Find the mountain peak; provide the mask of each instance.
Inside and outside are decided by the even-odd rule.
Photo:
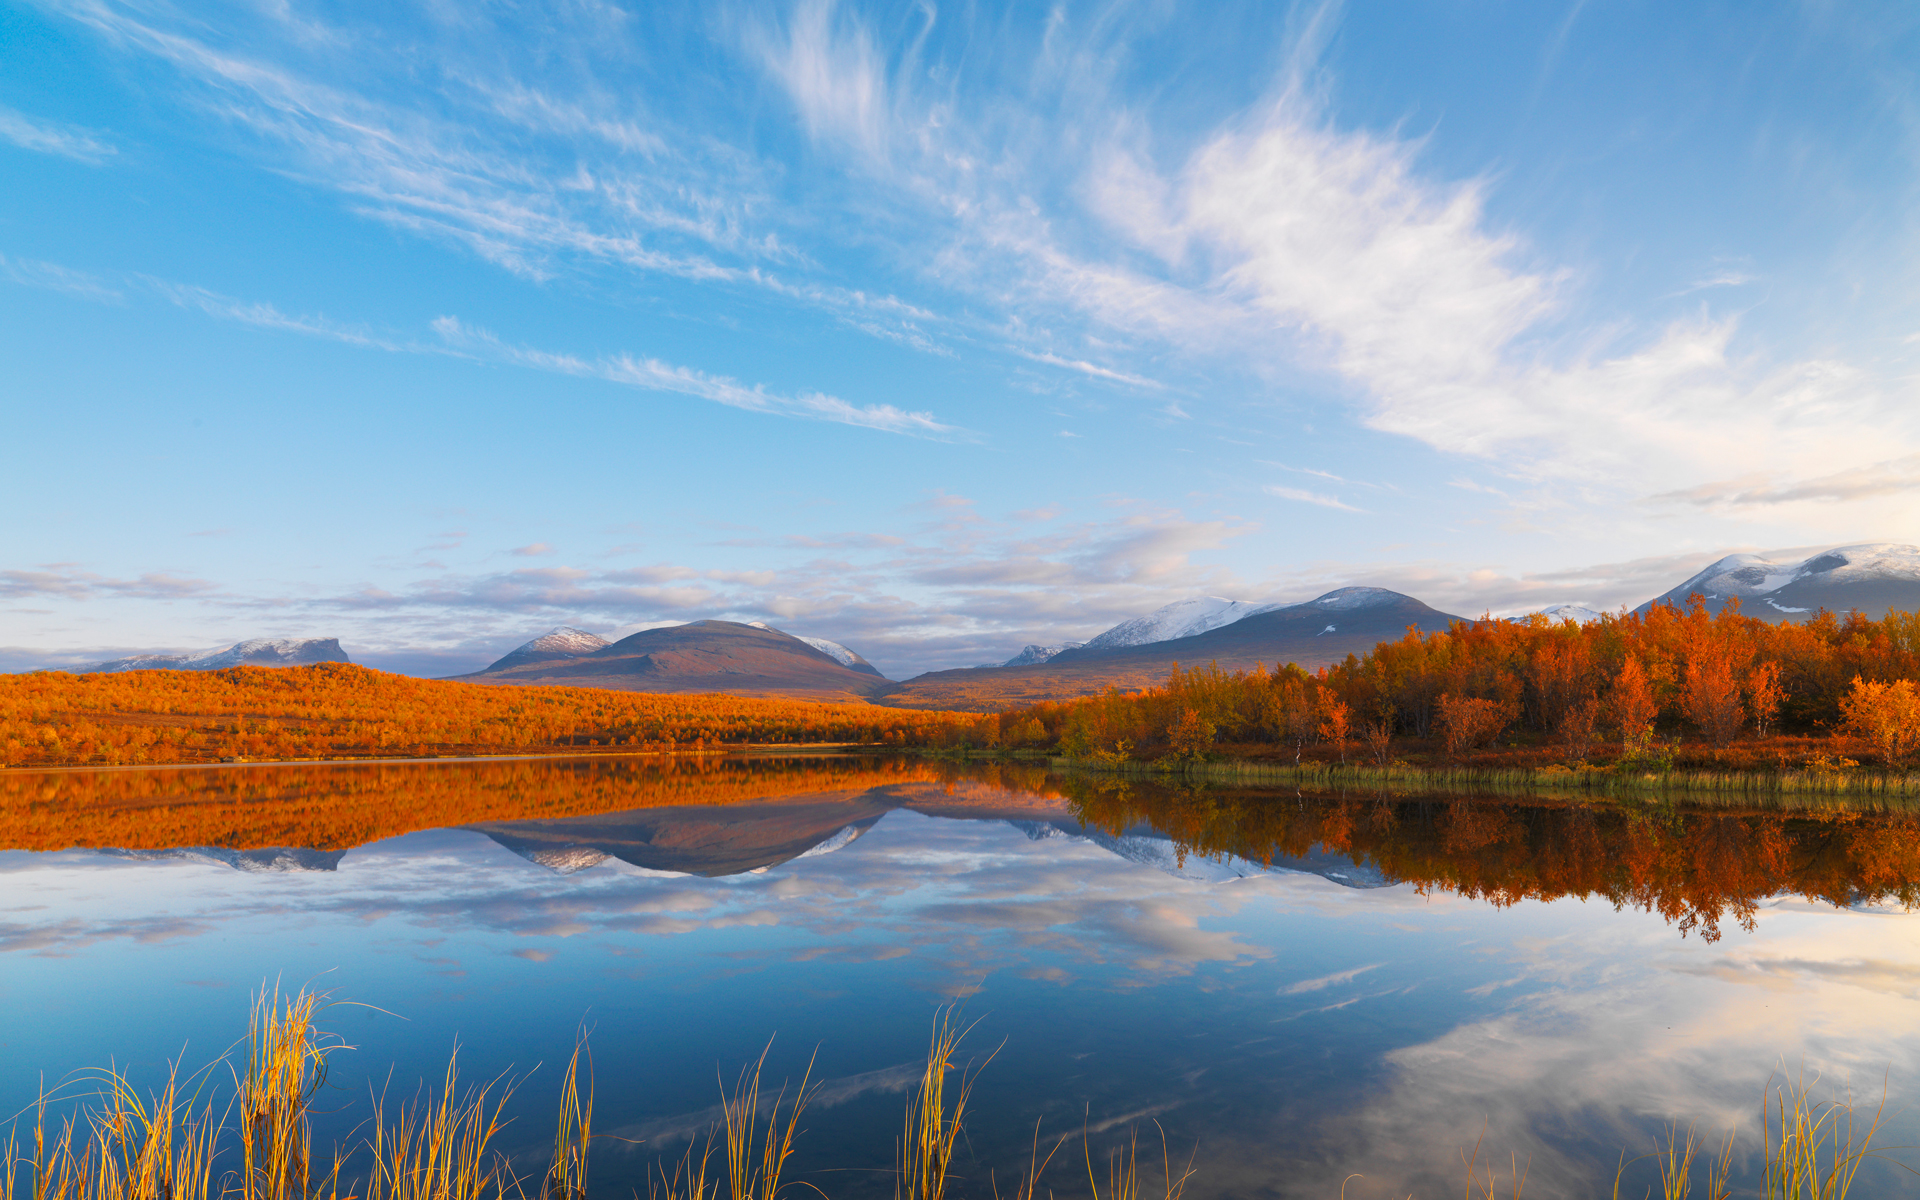
[[[491,671],[533,662],[575,659],[590,655],[610,644],[606,639],[590,632],[563,625],[522,644],[486,669]]]
[[[1190,636],[1233,623],[1249,615],[1268,610],[1275,606],[1233,600],[1217,596],[1201,596],[1168,604],[1144,616],[1120,623],[1086,642],[1083,648],[1095,650],[1147,644]]]
[[[1035,644],[1029,644],[1013,657],[998,665],[1007,667],[1035,665],[1047,662],[1066,650],[1081,648],[1086,643],[1069,642],[1057,645],[1047,646]]]

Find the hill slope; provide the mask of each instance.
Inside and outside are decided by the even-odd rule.
[[[1415,598],[1384,589],[1358,587],[1340,589],[1302,604],[1267,609],[1194,635],[1143,644],[1069,649],[1038,665],[954,670],[922,674],[874,697],[879,703],[903,707],[987,711],[1040,701],[1096,694],[1111,686],[1127,690],[1162,684],[1173,664],[1198,665],[1216,661],[1223,669],[1240,670],[1293,662],[1311,669],[1371,650],[1379,641],[1399,638],[1410,624],[1424,631],[1442,630],[1460,618],[1435,610]]]
[[[473,683],[586,687],[660,693],[703,692],[841,701],[862,698],[889,684],[868,666],[865,672],[845,666],[834,656],[788,634],[762,626],[732,622],[708,620],[647,630],[587,652],[522,657],[522,653],[545,639],[537,639],[482,672],[456,678]]]

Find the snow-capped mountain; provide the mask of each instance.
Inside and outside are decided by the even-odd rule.
[[[209,671],[244,665],[276,667],[306,665],[324,662],[351,662],[335,638],[254,639],[193,655],[139,655],[80,668],[77,673],[116,672],[139,670],[184,670]]]
[[[1043,664],[1066,650],[1081,648],[1085,643],[1070,642],[1059,645],[1045,646],[1030,643],[1017,654],[998,666],[1009,667]]]
[[[1531,611],[1545,616],[1553,623],[1569,620],[1581,625],[1592,623],[1600,620],[1604,614],[1588,606],[1575,603],[1561,603]],[[1529,620],[1532,613],[1513,616],[1506,619],[1511,622],[1524,624]]]
[[[1141,645],[1195,635],[1230,624],[1253,614],[1268,611],[1278,606],[1237,601],[1215,596],[1204,596],[1172,603],[1144,616],[1122,622],[1084,643],[1085,649],[1105,649]]]
[[[1870,543],[1833,548],[1811,556],[1742,554],[1728,555],[1635,611],[1643,611],[1662,601],[1684,607],[1688,596],[1698,592],[1716,612],[1728,598],[1740,597],[1744,614],[1772,620],[1797,620],[1822,608],[1839,614],[1855,608],[1876,619],[1892,608],[1920,610],[1920,546],[1892,543]]]
[[[533,662],[556,661],[586,657],[612,643],[598,635],[569,626],[560,626],[521,645],[486,669],[491,671]]]

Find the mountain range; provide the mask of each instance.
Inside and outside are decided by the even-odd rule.
[[[615,641],[565,625],[522,644],[481,671],[454,678],[483,683],[579,686],[655,692],[714,692],[983,711],[1160,683],[1174,664],[1216,663],[1230,670],[1293,662],[1312,670],[1402,635],[1409,626],[1430,633],[1465,618],[1433,609],[1412,596],[1376,587],[1347,587],[1299,604],[1262,604],[1209,595],[1183,600],[1114,626],[1082,643],[1030,644],[1002,663],[930,672],[896,684],[847,646],[826,639],[791,635],[761,622],[699,621],[647,629]],[[1890,609],[1920,611],[1920,545],[1867,542],[1818,552],[1728,555],[1634,610],[1643,613],[1659,602],[1683,606],[1697,592],[1715,612],[1737,597],[1749,616],[1777,622],[1803,619],[1820,609],[1881,617]],[[277,666],[349,661],[335,638],[295,640],[256,639],[196,655],[141,655],[81,668],[89,672],[158,669],[210,670],[245,664]],[[1582,604],[1556,604],[1539,610],[1550,619],[1591,622],[1603,614]]]
[[[1710,610],[1717,612],[1732,598],[1740,598],[1744,614],[1777,623],[1806,617],[1822,608],[1838,614],[1856,609],[1874,620],[1883,617],[1889,609],[1920,610],[1920,546],[1886,543],[1870,543],[1837,548],[1796,560],[1749,554],[1729,555],[1634,610],[1643,613],[1659,602],[1683,606],[1690,594],[1701,594]]]
[[[74,669],[76,673],[118,672],[137,670],[181,670],[210,671],[245,665],[273,667],[307,665],[325,662],[351,662],[336,638],[311,638],[307,639],[255,639],[236,643],[229,647],[188,655],[139,655]]]

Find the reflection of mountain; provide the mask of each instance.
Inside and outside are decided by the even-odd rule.
[[[344,850],[326,851],[295,847],[280,847],[237,850],[220,847],[201,846],[160,850],[103,848],[98,853],[140,861],[179,860],[219,864],[250,873],[282,873],[336,871],[345,854]]]
[[[496,822],[469,826],[522,857],[566,874],[613,859],[647,870],[713,877],[760,870],[811,854],[827,852],[850,843],[893,807],[882,792],[848,792],[733,806],[695,805],[653,808],[544,821]]]
[[[1275,855],[1269,865],[1233,854],[1191,852],[1151,825],[1136,825],[1116,835],[1091,828],[1043,806],[1024,815],[1005,815],[1005,805],[973,811],[895,788],[854,795],[767,802],[723,808],[696,806],[651,809],[551,821],[503,822],[471,826],[517,855],[566,875],[614,860],[651,872],[716,877],[766,869],[787,862],[831,853],[853,842],[895,808],[909,808],[948,819],[1003,820],[1033,840],[1063,838],[1099,847],[1126,860],[1193,881],[1220,882],[1276,871],[1313,873],[1352,888],[1382,887],[1391,883],[1375,869],[1314,849],[1298,855]]]
[[[1350,888],[1373,888],[1390,886],[1394,883],[1370,865],[1356,865],[1351,859],[1315,849],[1301,855],[1274,855],[1268,864],[1227,852],[1209,853],[1192,851],[1151,825],[1137,825],[1116,836],[1069,821],[1015,820],[1007,821],[1033,840],[1063,838],[1096,845],[1122,858],[1186,879],[1207,882],[1223,882],[1274,872],[1313,873]]]

